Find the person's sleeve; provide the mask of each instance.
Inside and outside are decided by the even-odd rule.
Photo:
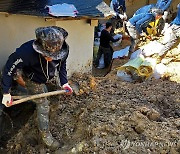
[[[145,25],[149,25],[148,24],[152,19],[153,17],[150,15],[148,14],[146,15],[142,18],[136,22],[136,28],[139,34],[142,33],[143,28]]]
[[[163,11],[167,10],[169,8],[171,4],[172,0],[169,0],[168,2],[164,7]]]
[[[14,74],[15,73],[17,69],[22,69],[23,67],[23,58],[21,58],[16,52],[12,54],[11,54],[8,59],[8,61],[7,61],[3,71],[2,84],[2,89],[3,93],[10,93],[11,85],[12,87],[12,82]]]
[[[111,1],[110,6],[111,9],[114,10],[113,3],[113,1]]]
[[[108,34],[107,32],[107,36],[110,41],[115,42],[119,41],[120,38],[114,39],[109,32]]]
[[[59,75],[61,86],[67,83],[68,83],[67,76],[66,64],[66,60],[62,62],[59,70]]]
[[[123,4],[124,12],[126,12],[126,5],[125,0],[123,0]]]

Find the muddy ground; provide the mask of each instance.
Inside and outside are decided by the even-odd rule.
[[[64,143],[63,147],[56,151],[52,151],[43,145],[40,134],[38,130],[37,123],[35,106],[32,101],[5,109],[4,118],[3,135],[0,141],[0,154],[6,153],[11,154],[48,154],[46,153],[65,154],[124,154],[176,154],[180,153],[180,85],[180,75],[178,69],[179,63],[173,64],[173,72],[174,76],[158,80],[150,79],[141,83],[131,83],[120,81],[116,76],[116,68],[125,64],[129,59],[113,59],[111,71],[108,69],[97,69],[93,68],[93,76],[89,74],[74,74],[69,82],[76,83],[79,87],[80,91],[76,92],[71,96],[62,96],[49,98],[51,102],[50,121],[50,128],[53,135],[59,141]],[[121,44],[120,49],[130,43],[126,41]],[[169,81],[173,77],[173,81]]]
[[[79,95],[65,96],[56,97],[51,98],[50,128],[53,135],[59,141],[64,142],[64,146],[60,149],[56,151],[52,151],[48,149],[42,144],[40,135],[38,131],[36,117],[36,112],[34,112],[26,122],[20,126],[6,143],[7,144],[1,147],[1,153],[27,153],[39,153],[43,154],[48,153],[66,154],[77,153],[112,154],[116,153],[119,154],[140,153],[159,154],[180,153],[180,84],[166,80],[151,80],[140,83],[130,83],[119,81],[114,73],[111,73],[105,77],[97,77],[95,78],[88,74],[76,74],[70,79],[79,83],[80,91]]]

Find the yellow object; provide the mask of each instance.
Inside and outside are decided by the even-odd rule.
[[[149,23],[149,27],[148,25],[147,30],[148,35],[155,35],[153,36],[157,35],[158,31],[158,27],[160,23],[160,19],[162,18],[158,19],[157,19],[153,22]],[[151,27],[151,28],[150,29],[150,27]]]
[[[156,59],[152,58],[146,58],[143,63],[139,66],[138,71],[140,76],[145,76],[147,78],[153,74],[154,69],[156,65]]]
[[[138,77],[141,77],[146,79],[152,75],[157,62],[155,58],[148,58],[144,59],[144,57],[140,57],[136,58],[132,60],[131,60],[122,66],[118,68],[117,67],[118,71],[124,71],[128,74],[132,76],[134,76],[132,77],[138,79]]]
[[[132,60],[131,60],[122,66],[117,68],[117,70],[123,70],[128,73],[136,72],[138,75],[138,69],[143,62],[144,60],[144,58],[140,57],[136,58]]]
[[[93,91],[96,87],[96,84],[95,79],[96,78],[92,77],[90,79],[90,87]]]

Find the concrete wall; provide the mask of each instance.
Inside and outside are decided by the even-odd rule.
[[[35,32],[34,32],[37,27],[42,26],[54,25],[56,23],[54,22],[44,22],[46,21],[42,18],[25,16],[15,15],[9,15],[7,18],[4,14],[0,14],[0,69],[4,65],[8,57],[11,53],[15,51],[15,49],[21,45],[23,43],[29,40],[31,40],[35,38]]]
[[[67,66],[68,70],[69,70],[68,75],[76,71],[86,72],[91,70],[92,66],[93,50],[94,27],[89,24],[87,24],[85,20],[81,20],[75,21],[76,20],[60,21],[57,22],[53,21],[45,21],[43,18],[35,17],[28,16],[14,15],[5,16],[4,14],[0,14],[0,65],[0,69],[3,67],[8,57],[11,53],[15,51],[16,47],[18,47],[23,43],[27,41],[35,38],[35,34],[34,31],[37,27],[54,25],[61,26],[68,31],[69,35],[67,39],[67,43],[69,44],[70,48],[70,54],[67,62]]]
[[[77,71],[82,72],[86,72],[91,71],[92,67],[93,54],[93,50],[94,32],[94,27],[89,24],[87,24],[86,20],[78,20],[74,21],[58,21],[57,20],[56,25],[61,27],[65,27],[69,34],[67,41],[70,47],[70,55],[69,55],[67,67],[70,74],[73,72]]]

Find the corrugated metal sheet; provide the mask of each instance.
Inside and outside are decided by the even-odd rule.
[[[100,12],[97,8],[97,6],[101,4],[104,1],[100,0],[0,0],[0,12],[5,12],[14,14],[18,14],[31,15],[36,16],[49,17],[48,10],[44,8],[46,5],[63,4],[61,3],[73,4],[77,9],[79,13],[78,13],[77,17],[80,17],[87,16],[91,18],[96,17],[104,17],[104,13]],[[109,9],[108,5],[107,8],[108,9]],[[106,8],[102,8],[105,9],[107,9]]]

